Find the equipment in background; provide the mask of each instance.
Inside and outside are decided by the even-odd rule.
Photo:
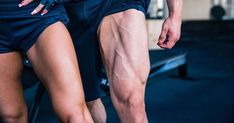
[[[151,0],[147,13],[146,17],[149,19],[162,19],[166,17],[168,12],[167,7],[164,6],[166,6],[166,2],[163,0]]]
[[[223,18],[226,14],[226,12],[224,8],[220,5],[216,5],[212,7],[210,11],[211,17],[215,20],[223,20]]]

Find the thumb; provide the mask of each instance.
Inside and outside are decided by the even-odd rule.
[[[167,28],[163,26],[161,33],[158,40],[158,44],[162,44],[166,42],[165,41],[167,37],[168,29]]]

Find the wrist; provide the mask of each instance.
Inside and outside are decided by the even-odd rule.
[[[182,20],[182,15],[178,14],[169,14],[169,15],[168,19],[169,18],[172,20],[181,22]]]
[[[183,3],[182,1],[184,0],[167,0],[169,13],[169,18],[176,19],[177,20],[181,20],[182,18]]]

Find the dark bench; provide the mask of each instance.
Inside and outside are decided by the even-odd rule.
[[[151,78],[157,75],[167,71],[173,69],[177,68],[179,73],[180,77],[184,78],[187,77],[188,73],[187,72],[187,64],[188,66],[187,59],[187,53],[185,51],[177,50],[152,50],[154,51],[150,51],[150,55],[151,67],[149,78]]]

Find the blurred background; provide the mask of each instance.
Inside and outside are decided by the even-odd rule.
[[[151,70],[146,89],[146,109],[149,120],[150,123],[234,123],[234,0],[184,0],[183,18],[181,38],[180,40],[172,50],[163,50],[156,46],[156,42],[160,33],[163,21],[168,15],[167,5],[165,0],[152,0],[147,15],[147,23],[149,39],[149,43],[151,66]],[[40,108],[37,116],[35,120],[38,123],[54,123],[58,122],[52,110],[49,97],[46,92],[42,94],[42,98],[40,102]],[[102,100],[107,111],[107,123],[119,123],[119,120],[111,102],[108,92],[108,82],[105,77],[100,84],[100,90],[102,94]],[[38,89],[38,84],[31,84],[25,83],[25,97],[30,108],[34,103],[34,99]],[[23,80],[26,82],[34,81],[34,78],[30,78],[29,76],[24,76]],[[32,74],[30,68],[26,66],[25,71],[25,75]]]

